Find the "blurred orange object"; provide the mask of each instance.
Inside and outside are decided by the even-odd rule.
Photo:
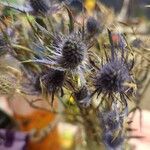
[[[20,127],[22,131],[32,131],[30,130],[35,129],[39,130],[43,128],[48,124],[51,122],[55,119],[55,114],[48,112],[36,110],[32,113],[28,115],[22,115],[16,114],[15,116],[17,120],[21,124]],[[29,150],[60,150],[59,136],[58,135],[57,128],[56,128],[52,130],[46,138],[38,142],[29,142],[28,149]]]

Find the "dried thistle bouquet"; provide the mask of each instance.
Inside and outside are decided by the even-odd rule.
[[[47,125],[40,133],[30,132],[30,139],[38,138],[39,139],[44,138],[50,131],[52,127],[57,125],[62,120],[76,125],[80,127],[84,133],[84,137],[79,149],[101,149],[116,150],[125,149],[132,130],[130,127],[134,115],[137,109],[141,112],[140,101],[150,81],[145,83],[149,70],[150,54],[148,48],[141,46],[137,38],[133,41],[130,40],[130,35],[117,31],[118,24],[113,13],[111,14],[113,19],[107,18],[108,12],[111,12],[111,10],[106,11],[105,6],[98,2],[96,2],[92,15],[89,14],[87,9],[83,2],[78,0],[58,2],[55,1],[47,3],[43,0],[29,0],[25,6],[17,6],[2,2],[2,6],[6,9],[0,20],[1,21],[0,30],[0,52],[1,58],[8,57],[15,60],[18,67],[13,67],[1,61],[0,68],[0,94],[6,96],[9,100],[13,100],[13,96],[17,93],[22,96],[25,101],[32,107],[54,113],[58,116],[54,122]],[[48,107],[46,108],[36,105],[36,101],[45,101]],[[126,24],[120,23],[126,29]],[[33,100],[31,96],[37,97]]]

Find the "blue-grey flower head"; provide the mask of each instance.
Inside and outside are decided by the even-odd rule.
[[[50,92],[54,92],[62,87],[64,82],[65,77],[65,73],[66,72],[57,70],[51,69],[49,69],[46,73],[42,73],[37,79],[35,86],[36,89],[40,91],[42,87],[41,88],[41,83],[43,87],[46,88],[47,91]]]
[[[94,85],[97,91],[97,92],[111,93],[121,93],[126,91],[127,90],[127,86],[126,88],[125,83],[132,81],[130,76],[129,71],[125,62],[119,59],[117,59],[113,61],[108,61],[97,73],[97,75],[95,79],[94,80]]]
[[[131,45],[136,48],[141,48],[141,47],[143,43],[143,41],[139,39],[136,39],[132,41]]]
[[[89,17],[86,24],[87,31],[90,35],[94,35],[99,33],[101,27],[100,26],[97,20],[93,17]]]
[[[102,112],[102,114],[100,114],[100,119],[101,121],[104,125],[104,130],[107,131],[113,131],[118,130],[122,127],[123,123],[123,117],[121,117],[118,111],[114,110],[106,112]]]
[[[80,106],[87,107],[90,105],[91,100],[89,95],[90,95],[88,90],[86,86],[83,86],[83,87],[79,89],[79,90],[74,93],[75,99]]]
[[[34,11],[40,13],[45,13],[49,10],[49,6],[47,5],[45,0],[30,0],[30,4]]]
[[[60,42],[58,48],[59,49],[61,50],[61,55],[58,60],[58,65],[59,63],[61,67],[67,69],[71,69],[71,70],[75,69],[81,64],[85,57],[86,51],[87,50],[85,45],[82,41],[78,36],[79,35],[74,34],[72,35],[71,35],[67,37],[65,37],[65,39]]]
[[[81,75],[82,74],[82,70],[87,66],[85,65],[88,59],[87,54],[87,49],[88,49],[86,45],[82,39],[82,34],[79,32],[75,32],[68,35],[58,34],[53,36],[53,41],[50,43],[48,51],[51,54],[47,54],[46,52],[46,55],[39,59],[39,58],[32,60],[33,62],[40,63],[44,65],[48,65],[51,69],[52,68],[56,70],[69,71],[79,74],[79,71]]]
[[[117,150],[115,149],[120,148],[121,150],[121,147],[124,141],[124,137],[120,132],[117,136],[113,135],[113,133],[111,131],[110,132],[104,133],[103,138],[103,140],[107,149],[110,150]]]

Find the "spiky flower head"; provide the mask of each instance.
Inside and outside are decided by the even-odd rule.
[[[86,46],[80,41],[74,37],[73,38],[72,36],[67,38],[63,41],[62,46],[62,56],[60,58],[59,62],[62,67],[68,69],[74,69],[80,65],[84,59],[85,54],[86,50]]]
[[[122,93],[126,91],[127,89],[127,87],[125,83],[130,82],[131,80],[130,74],[127,66],[125,62],[120,59],[115,59],[117,60],[107,62],[97,73],[97,75],[95,79],[94,80],[94,85],[98,93],[102,93],[101,92],[110,94],[113,93]]]
[[[65,71],[69,71],[69,72],[78,74],[80,73],[81,75],[83,70],[86,66],[85,65],[88,60],[87,53],[87,47],[82,39],[82,36],[80,32],[76,32],[68,35],[58,34],[53,36],[53,39],[50,44],[48,50],[46,54],[41,57],[30,61],[33,62],[40,63],[47,66],[47,65],[51,68],[56,70]]]
[[[65,35],[60,35],[55,38],[53,43],[52,44],[52,48],[54,52],[54,54],[52,62],[53,64],[57,64],[58,66],[64,70],[73,70],[78,68],[78,66],[82,65],[82,63],[85,59],[87,52],[87,47],[83,41],[81,35],[81,33],[76,32],[74,33],[67,35],[69,36]]]
[[[65,72],[63,71],[52,69],[47,70],[46,72],[40,73],[42,74],[37,77],[37,78],[34,86],[36,91],[41,92],[39,93],[43,92],[47,95],[51,94],[51,104],[53,107],[54,96],[56,93],[56,91],[57,93],[60,89],[62,93],[63,91],[63,89],[62,88],[64,84],[65,78]]]
[[[45,87],[47,91],[51,93],[52,92],[54,92],[63,86],[65,75],[64,71],[54,70],[55,69],[50,69],[46,72],[42,73],[41,74],[37,79],[36,82],[35,87],[37,90],[41,90],[42,86],[41,88],[42,85],[44,89]]]

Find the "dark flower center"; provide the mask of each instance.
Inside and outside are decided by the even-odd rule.
[[[120,92],[125,90],[125,88],[124,83],[130,80],[129,72],[127,68],[124,63],[118,60],[119,61],[113,62],[109,62],[108,64],[104,65],[102,69],[100,70],[102,71],[99,71],[94,83],[97,90],[98,88],[100,91],[113,92]]]
[[[38,90],[41,90],[40,79],[41,79],[41,81],[44,87],[50,92],[57,90],[57,89],[62,87],[64,82],[65,75],[66,74],[62,71],[51,69],[49,69],[49,71],[43,75],[43,73],[41,78],[40,77],[37,79],[36,86]]]
[[[62,56],[63,56],[60,62],[62,66],[63,67],[69,69],[67,68],[74,69],[83,61],[84,57],[84,52],[83,45],[80,43],[79,43],[72,41],[68,41],[70,40],[66,41],[63,47],[62,52]]]

